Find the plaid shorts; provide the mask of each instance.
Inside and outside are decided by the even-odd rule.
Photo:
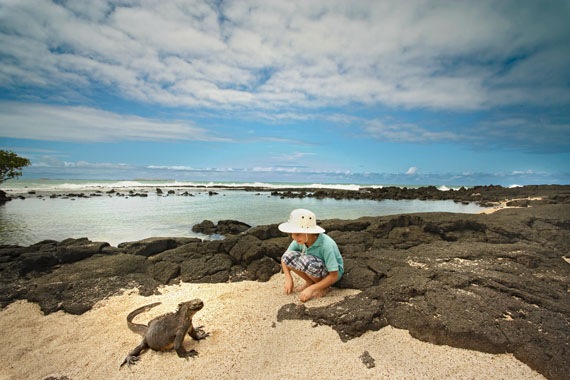
[[[313,277],[323,278],[327,276],[329,272],[325,266],[323,261],[317,257],[310,255],[304,254],[301,252],[288,250],[282,255],[281,259],[284,264],[291,268],[293,268],[305,273]]]

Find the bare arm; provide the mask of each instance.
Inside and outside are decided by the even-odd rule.
[[[290,294],[293,290],[294,284],[292,276],[290,272],[290,269],[283,263],[282,262],[282,266],[285,277],[285,282],[284,289],[286,294]]]

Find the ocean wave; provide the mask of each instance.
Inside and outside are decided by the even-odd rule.
[[[51,191],[56,192],[108,191],[115,189],[126,191],[141,189],[160,188],[177,189],[189,188],[204,189],[250,189],[255,188],[271,190],[288,189],[309,191],[319,189],[358,191],[366,188],[381,189],[386,187],[417,188],[422,186],[416,185],[394,184],[318,183],[256,182],[242,182],[236,181],[232,182],[214,181],[182,181],[171,179],[145,179],[123,180],[103,180],[29,179],[9,180],[2,184],[3,189],[14,194],[29,192],[33,190],[47,192]],[[442,185],[437,188],[441,191],[458,190],[460,187]],[[521,185],[510,185],[516,187]]]
[[[37,180],[20,180],[10,181],[2,185],[4,189],[13,193],[19,193],[33,191],[75,192],[82,191],[107,191],[113,189],[119,189],[126,190],[148,188],[210,188],[214,189],[233,188],[253,188],[276,189],[286,188],[303,190],[320,189],[334,189],[358,191],[363,187],[383,187],[382,185],[364,186],[355,184],[291,183],[247,182],[203,182],[168,180],[153,180],[149,179],[133,180],[60,180],[41,179]]]
[[[456,191],[462,188],[460,187],[450,187],[443,185],[442,185],[438,187],[438,190],[443,191],[448,191],[452,190]]]

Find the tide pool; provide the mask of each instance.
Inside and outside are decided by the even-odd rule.
[[[45,239],[62,240],[68,238],[86,237],[93,241],[103,241],[115,246],[122,242],[138,240],[150,237],[205,237],[191,231],[193,225],[207,219],[215,222],[226,219],[238,220],[253,226],[284,222],[290,211],[296,208],[307,208],[316,213],[318,219],[353,219],[363,216],[376,216],[418,212],[439,212],[476,213],[483,209],[475,204],[466,205],[452,201],[386,200],[381,201],[318,199],[309,198],[299,199],[282,199],[267,192],[216,189],[217,195],[209,195],[209,190],[199,189],[183,189],[193,196],[157,194],[153,191],[145,197],[129,196],[102,193],[98,196],[86,198],[76,197],[51,199],[48,195],[41,198],[31,194],[24,199],[13,199],[0,207],[0,244],[30,245]]]

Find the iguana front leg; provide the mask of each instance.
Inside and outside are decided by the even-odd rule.
[[[181,325],[176,329],[176,333],[175,338],[173,343],[173,347],[177,353],[179,357],[183,358],[194,357],[199,354],[194,350],[186,351],[183,345],[183,342],[187,331],[188,331],[192,328],[191,321],[184,321],[182,325]]]
[[[202,329],[203,325],[194,329],[192,325],[190,329],[187,334],[194,339],[198,341],[204,339],[211,335]],[[182,344],[177,347],[175,346],[178,356],[186,358],[190,357],[194,357],[198,356],[198,352],[194,349],[187,351],[184,348]]]
[[[203,327],[204,326],[200,326],[195,328],[192,326],[188,333],[189,336],[193,339],[198,341],[204,339],[209,336],[210,336],[210,333],[206,332],[202,329]]]
[[[139,356],[142,351],[148,348],[148,343],[147,345],[146,339],[143,338],[142,342],[131,351],[126,357],[120,366],[121,368],[125,363],[129,366],[131,365],[135,365],[136,363],[140,358]]]

